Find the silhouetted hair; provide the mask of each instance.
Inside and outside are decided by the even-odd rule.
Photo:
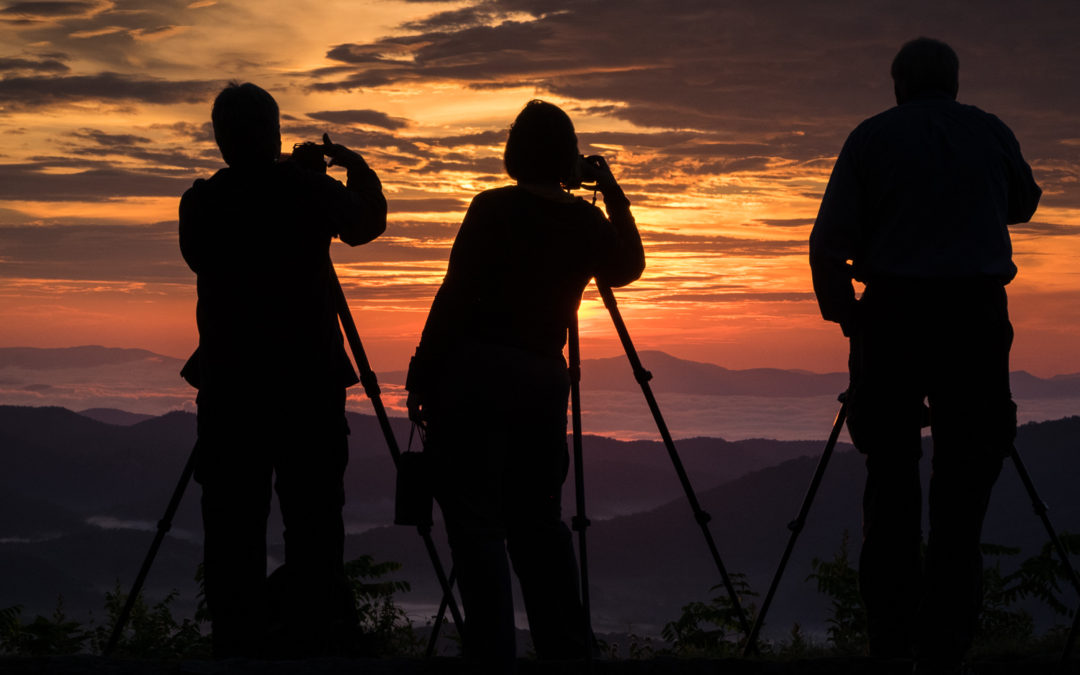
[[[935,92],[946,94],[955,99],[958,92],[958,82],[959,60],[953,49],[942,41],[921,37],[904,44],[892,62],[891,71],[897,102],[903,103],[921,94]]]
[[[240,84],[234,81],[229,83],[215,98],[212,111],[212,122],[215,139],[224,159],[229,166],[259,164],[278,160],[281,147],[279,109],[275,100],[267,91],[251,83]]]
[[[571,119],[558,106],[539,100],[533,100],[528,102],[510,127],[504,154],[504,163],[508,174],[517,181],[532,182],[565,182],[571,178],[578,153],[577,139]]]

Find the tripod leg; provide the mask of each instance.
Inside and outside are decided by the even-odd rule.
[[[846,419],[847,411],[846,392],[838,397],[842,404],[837,414],[829,437],[801,506],[798,516],[787,525],[791,534],[778,566],[754,623],[743,652],[744,657],[758,653],[757,640],[781,578],[792,553],[797,539],[804,527],[811,506]]]
[[[330,269],[330,283],[335,296],[338,316],[358,370],[365,393],[371,401],[395,466],[399,463],[400,451],[381,397],[381,393],[376,376],[369,363],[356,326],[339,280],[331,262]],[[449,608],[459,634],[464,635],[464,622],[452,592],[452,588],[430,534],[430,527],[417,527],[424,542],[425,548],[431,561],[443,593],[443,598]]]
[[[694,518],[699,525],[733,606],[736,611],[742,631],[749,637],[752,628],[738,599],[738,595],[724,566],[708,525],[711,516],[701,508],[679,457],[673,441],[652,391],[648,383],[652,376],[642,365],[617,306],[616,300],[610,287],[597,283],[598,290],[610,314],[633,371],[656,423],[668,453],[694,514]]]
[[[1067,550],[1062,543],[1048,516],[1048,507],[1040,498],[1032,480],[1015,446],[1011,450],[1011,456],[1020,478],[1032,502],[1033,510],[1042,522],[1076,592],[1080,595],[1080,578],[1072,564]],[[1078,611],[1064,649],[1061,660],[1062,666],[1069,659],[1080,625],[1080,609]]]
[[[145,557],[137,577],[114,627],[103,653],[107,657],[113,652],[130,617],[131,612],[144,584],[146,578],[164,538],[171,528],[173,519],[189,482],[194,472],[196,448],[193,448],[182,472],[162,519],[158,522],[156,535]]]
[[[572,319],[568,331],[568,345],[571,399],[576,505],[576,514],[572,522],[573,528],[578,534],[578,543],[582,607],[584,616],[584,640],[586,665],[590,672],[592,667],[592,645],[591,612],[588,577],[588,563],[586,541],[586,530],[590,523],[586,517],[583,466],[580,384],[581,375],[578,327],[576,314]]]
[[[444,594],[441,600],[432,629],[427,647],[425,653],[425,658],[430,658],[435,655],[435,651],[438,639],[448,606],[448,599],[454,596]],[[452,566],[448,580],[448,584],[451,588],[455,582],[456,571]]]

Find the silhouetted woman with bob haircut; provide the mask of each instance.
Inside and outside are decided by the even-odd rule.
[[[453,245],[446,276],[434,300],[408,376],[410,418],[428,424],[427,446],[436,478],[435,494],[444,515],[466,615],[465,654],[490,672],[512,672],[515,658],[514,619],[507,552],[519,579],[536,653],[542,660],[583,658],[585,629],[570,531],[561,520],[561,490],[569,467],[566,414],[570,380],[562,352],[584,288],[593,276],[614,287],[635,281],[644,270],[644,252],[627,199],[601,158],[579,159],[576,134],[568,115],[552,104],[534,99],[525,106],[510,128],[503,162],[516,185],[484,191],[473,199]],[[595,178],[603,195],[608,218],[596,207],[562,189],[583,171]]]

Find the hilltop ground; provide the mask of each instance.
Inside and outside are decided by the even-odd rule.
[[[321,659],[275,662],[238,660],[220,661],[167,661],[115,660],[86,656],[0,659],[0,671],[8,675],[243,675],[463,675],[472,672],[462,660],[449,658],[423,659]],[[758,660],[661,659],[601,661],[594,664],[594,675],[906,675],[911,672],[911,662],[899,661],[886,662],[863,658],[822,658],[779,662]],[[978,675],[1057,675],[1063,673],[1080,673],[1080,662],[1073,660],[1064,670],[1055,658],[1047,658],[975,663]],[[519,662],[519,675],[574,675],[587,672],[581,663],[543,663],[524,659]]]

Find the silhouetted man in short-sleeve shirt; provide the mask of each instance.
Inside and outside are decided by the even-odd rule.
[[[353,246],[372,240],[385,230],[386,204],[378,178],[358,154],[325,138],[310,168],[297,160],[278,161],[281,145],[278,106],[270,94],[251,83],[226,87],[215,100],[212,115],[215,137],[228,167],[188,189],[180,203],[180,245],[185,260],[197,276],[199,349],[185,368],[184,376],[199,387],[195,478],[203,488],[205,594],[211,617],[215,657],[310,656],[336,652],[349,632],[351,602],[343,572],[343,475],[347,459],[347,428],[344,415],[345,388],[358,381],[343,348],[331,287],[329,245],[334,236]],[[272,482],[278,493],[284,524],[286,566],[280,592],[268,593],[266,535]],[[319,151],[348,169],[347,186],[326,175]]]
[[[957,102],[958,60],[950,46],[922,37],[903,46],[892,64],[897,106],[862,122],[849,136],[837,160],[810,238],[810,261],[815,289],[823,317],[839,323],[850,342],[849,430],[856,447],[867,456],[863,543],[860,559],[860,587],[868,614],[871,653],[882,657],[916,657],[916,672],[954,672],[970,646],[980,603],[981,560],[978,547],[990,492],[1016,434],[1016,416],[1010,393],[1008,359],[1013,335],[1004,286],[1016,275],[1007,225],[1031,219],[1041,193],[1010,129],[995,116]],[[920,429],[927,420],[927,403],[934,447],[929,499],[930,525],[925,561],[921,555]],[[851,279],[866,283],[864,294],[857,301]]]

